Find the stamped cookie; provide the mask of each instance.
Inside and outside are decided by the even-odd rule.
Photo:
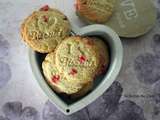
[[[106,22],[112,15],[114,10],[115,1],[117,0],[76,0],[76,5],[75,3],[76,11],[77,15],[83,19],[84,20],[96,23],[102,23]]]
[[[66,16],[58,10],[49,8],[48,6],[45,6],[38,11],[33,12],[30,16],[25,19],[21,26],[21,33],[22,37],[27,44],[34,50],[42,53],[46,53],[54,51],[55,47],[66,37],[69,36],[71,29],[70,23]]]
[[[62,74],[64,73],[59,72],[59,71],[56,66],[55,63],[55,55],[52,51],[52,53],[49,53],[46,57],[42,64],[42,67],[44,75],[47,81],[54,90],[59,93],[65,93],[69,95],[80,96],[85,94],[89,91],[91,87],[90,83],[84,84],[80,84],[76,82],[70,81],[72,80],[66,79],[66,77]]]
[[[98,75],[101,74],[105,73],[108,67],[109,63],[109,49],[107,45],[103,40],[99,38],[94,37],[92,38],[94,42],[94,43],[96,46],[97,51],[99,52],[100,62],[97,72]]]
[[[88,38],[85,38],[76,36],[74,37],[69,37],[67,38],[56,48],[55,53],[56,65],[59,70],[64,73],[67,79],[81,83],[86,84],[84,83],[88,83],[88,81],[93,81],[93,79],[95,75],[98,68],[99,62],[99,55],[96,51],[93,41]]]

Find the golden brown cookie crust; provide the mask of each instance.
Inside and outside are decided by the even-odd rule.
[[[92,37],[93,40],[95,45],[96,45],[97,53],[98,51],[99,55],[100,63],[97,71],[97,75],[99,75],[105,73],[109,65],[109,59],[110,61],[109,54],[109,48],[105,42],[101,39],[100,38]]]
[[[51,8],[47,11],[37,11],[33,12],[30,16],[25,19],[21,26],[21,33],[22,37],[29,46],[34,50],[42,53],[46,53],[54,51],[55,47],[66,37],[69,36],[71,29],[71,27],[67,17],[59,11],[55,9],[51,9]]]
[[[88,93],[88,92],[92,90],[93,84],[93,82],[90,82],[85,85],[84,86],[80,91],[76,93],[71,95],[71,98],[74,99],[81,97]]]

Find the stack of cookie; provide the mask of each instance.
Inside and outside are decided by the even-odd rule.
[[[92,38],[85,38],[78,36],[71,36],[73,37],[69,37],[62,41],[60,45],[58,45],[54,52],[48,54],[43,63],[42,66],[44,74],[48,82],[53,88],[55,90],[60,93],[65,93],[70,95],[79,96],[83,95],[87,92],[92,88],[94,77],[105,71],[108,64],[108,54],[107,49],[103,41],[99,40],[96,38],[90,39]]]
[[[34,50],[41,53],[47,53],[46,57],[42,64],[43,72],[47,82],[57,93],[64,93],[71,96],[75,97],[79,97],[85,94],[92,89],[93,82],[95,77],[105,72],[109,63],[109,56],[108,49],[104,42],[99,38],[75,36],[69,36],[71,29],[70,23],[66,16],[57,10],[49,8],[48,6],[45,6],[39,10],[35,12],[27,18],[26,18],[21,26],[21,33],[22,37],[27,44]]]

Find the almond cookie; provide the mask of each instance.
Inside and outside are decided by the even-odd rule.
[[[100,58],[100,63],[97,71],[97,75],[99,75],[105,73],[109,64],[109,49],[107,45],[102,39],[98,38],[94,38],[96,37],[92,38],[94,43],[96,46],[97,51],[99,52],[99,58],[100,56],[99,60]]]
[[[30,16],[25,19],[21,26],[21,33],[22,37],[27,44],[34,50],[41,53],[47,53],[53,51],[54,51],[55,47],[66,37],[69,36],[71,29],[70,23],[66,16],[58,10],[49,8],[50,7],[46,6],[37,11],[33,12]]]
[[[89,81],[93,81],[93,77],[94,78],[99,65],[99,55],[96,51],[95,46],[93,43],[92,39],[75,36],[73,37],[69,37],[67,38],[56,48],[55,53],[56,65],[60,72],[63,72],[67,79],[68,79],[74,82],[77,82],[85,84],[89,82]]]
[[[76,8],[76,12],[78,16],[82,18],[84,20],[96,23],[103,23],[107,21],[111,16],[112,15],[114,10],[115,0],[76,0],[76,5],[75,3]]]
[[[92,85],[91,83],[84,84],[80,84],[76,82],[71,81],[70,79],[66,79],[66,77],[62,74],[64,73],[59,72],[59,71],[56,66],[55,63],[55,56],[54,52],[50,53],[49,53],[46,57],[42,64],[42,67],[44,75],[46,79],[46,80],[53,89],[54,90],[59,93],[65,93],[69,95],[76,94],[73,96],[77,95],[75,96],[81,96],[87,93],[90,89]]]

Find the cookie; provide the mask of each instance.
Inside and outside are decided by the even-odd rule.
[[[28,16],[28,17],[24,19],[23,23],[21,25],[20,30],[21,32],[20,31],[22,39],[25,41],[24,30],[25,24],[27,21],[31,16],[32,15]]]
[[[53,52],[51,53],[49,53],[46,57],[42,64],[42,67],[44,75],[46,79],[46,80],[52,88],[54,90],[58,93],[64,93],[69,95],[76,94],[73,96],[79,96],[83,95],[88,92],[91,87],[88,87],[92,85],[88,85],[91,83],[84,84],[80,84],[76,82],[72,81],[71,80],[66,78],[63,74],[63,72],[59,72],[59,71],[56,66],[55,63],[55,53]]]
[[[47,5],[39,10],[34,12],[28,17],[25,19],[21,26],[21,35],[25,42],[34,50],[41,53],[46,53],[54,51],[54,50],[58,44],[60,44],[62,40],[66,37],[70,35],[71,28],[70,23],[68,19],[64,14],[59,11],[55,9],[49,8]]]
[[[84,20],[89,21],[95,23],[103,23],[109,20],[109,19],[112,15],[114,10],[115,0],[76,0],[76,5],[75,3],[76,11],[77,15]]]
[[[99,52],[99,56],[100,62],[97,72],[97,76],[98,75],[105,73],[108,67],[109,63],[109,49],[107,45],[103,40],[99,38],[94,37],[92,38],[94,43],[96,46],[97,52]]]
[[[99,55],[96,51],[95,46],[92,40],[92,39],[76,36],[72,36],[74,37],[69,37],[67,38],[56,48],[55,53],[56,65],[60,72],[63,72],[67,79],[69,79],[72,81],[81,83],[85,84],[89,82],[89,81],[93,81],[93,79],[95,76],[96,72],[98,68],[99,62]]]
[[[71,98],[74,99],[81,97],[85,95],[90,91],[92,90],[93,86],[93,81],[90,82],[85,85],[84,86],[80,91],[76,93],[71,95]]]

